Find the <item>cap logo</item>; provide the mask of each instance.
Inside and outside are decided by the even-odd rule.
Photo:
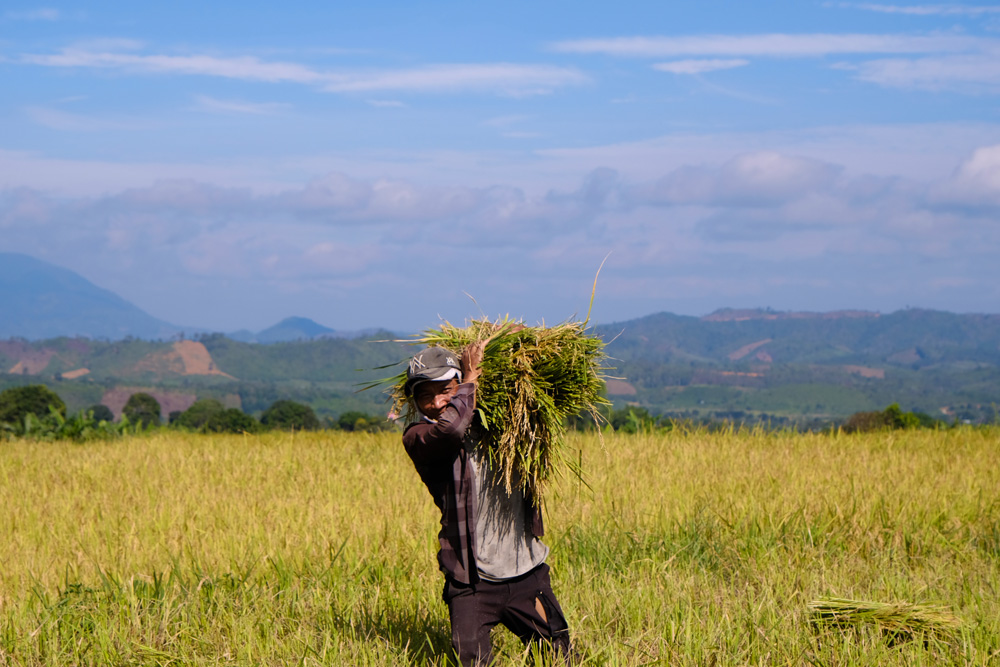
[[[414,356],[410,361],[409,366],[410,373],[413,374],[417,373],[420,370],[427,368],[426,364],[422,362],[422,354]]]
[[[409,363],[409,372],[411,376],[419,374],[419,372],[432,367],[443,367],[438,365],[443,362],[443,366],[457,369],[461,368],[456,358],[452,355],[440,350],[440,348],[433,348],[430,350],[426,350],[413,356]],[[431,352],[431,356],[430,363],[435,366],[428,365],[424,360],[424,356]],[[444,357],[442,359],[433,357]]]

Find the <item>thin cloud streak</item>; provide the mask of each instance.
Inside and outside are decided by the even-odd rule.
[[[524,91],[532,94],[556,87],[586,83],[590,79],[576,69],[542,65],[498,64],[465,64],[439,65],[413,69],[342,75],[330,74],[324,89],[331,92],[410,91],[426,92],[471,89],[479,90]]]
[[[560,41],[550,47],[556,52],[598,54],[613,56],[648,58],[678,56],[710,56],[714,55],[788,57],[815,57],[839,54],[921,53],[960,52],[976,51],[1000,46],[1000,40],[953,35],[829,34],[774,34],[730,35],[627,37]]]
[[[208,55],[151,55],[121,52],[117,49],[134,49],[141,46],[134,42],[121,41],[106,45],[104,49],[69,47],[54,54],[23,54],[17,61],[30,65],[58,68],[118,69],[125,72],[207,76],[268,83],[294,83],[316,86],[328,92],[345,93],[386,91],[409,92],[438,92],[472,90],[518,95],[544,94],[555,88],[586,83],[591,79],[577,69],[547,65],[528,65],[504,63],[462,64],[442,64],[406,69],[359,71],[325,71],[290,62],[269,62],[253,56],[243,56],[226,58]]]
[[[196,103],[195,110],[211,113],[248,115],[263,115],[268,116],[276,114],[288,109],[289,105],[281,103],[258,103],[235,100],[224,100],[202,95],[195,98]]]
[[[865,10],[880,13],[922,16],[977,16],[993,14],[1000,14],[1000,6],[944,5],[904,6],[867,3],[845,3],[827,3],[823,6],[841,8]]]
[[[119,69],[131,71],[212,76],[253,81],[272,82],[317,83],[324,79],[322,74],[298,64],[278,62],[269,63],[253,57],[222,58],[202,55],[184,56],[154,55],[137,55],[107,51],[95,51],[73,48],[67,48],[56,54],[47,55],[27,54],[21,56],[21,61],[27,64],[50,67]]]
[[[676,74],[689,75],[693,75],[716,71],[743,67],[749,65],[749,61],[744,59],[708,59],[706,60],[683,60],[656,64],[652,67],[657,70]]]

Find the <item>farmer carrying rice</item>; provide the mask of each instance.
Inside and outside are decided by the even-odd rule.
[[[486,341],[467,344],[459,356],[444,347],[428,347],[411,358],[402,390],[416,412],[416,421],[408,425],[403,434],[403,445],[441,512],[439,566],[445,575],[444,600],[448,604],[452,631],[452,645],[462,665],[487,665],[492,657],[490,630],[501,623],[526,643],[548,643],[566,662],[570,657],[569,627],[550,585],[549,568],[545,561],[550,549],[539,539],[543,534],[541,510],[528,487],[501,474],[490,455],[484,426],[476,416],[476,394]]]

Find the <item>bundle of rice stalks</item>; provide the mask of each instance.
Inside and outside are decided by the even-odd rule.
[[[827,626],[846,627],[864,624],[874,624],[887,633],[896,636],[950,635],[960,627],[961,623],[950,611],[947,607],[903,602],[887,603],[860,601],[841,598],[822,598],[808,604],[814,623]]]
[[[604,341],[587,331],[585,322],[566,322],[552,327],[533,326],[505,318],[496,321],[472,320],[462,329],[447,322],[408,342],[418,345],[442,346],[460,355],[465,346],[486,340],[476,399],[493,469],[501,474],[508,492],[517,487],[541,503],[545,482],[565,465],[573,469],[572,459],[561,451],[567,418],[586,412],[599,421],[597,406],[608,403],[601,395],[605,383],[601,377]],[[405,372],[390,379],[395,410],[412,418],[416,415],[414,407],[403,392]]]

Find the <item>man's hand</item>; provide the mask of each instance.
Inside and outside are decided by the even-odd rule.
[[[461,360],[463,383],[476,383],[480,374],[479,366],[482,360],[486,341],[478,341],[469,345],[462,351]]]

